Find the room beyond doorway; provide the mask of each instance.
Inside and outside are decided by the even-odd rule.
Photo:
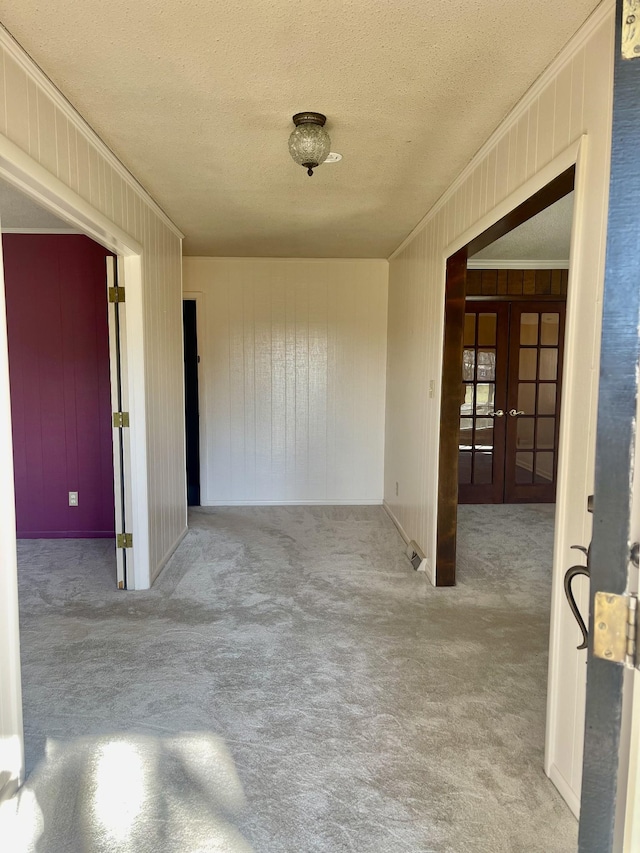
[[[538,437],[537,408],[530,412],[518,406],[520,353],[511,361],[515,376],[511,384],[510,407],[488,407],[489,397],[477,409],[478,401],[474,396],[472,411],[466,412],[467,401],[463,370],[465,343],[465,319],[468,291],[468,262],[476,255],[481,257],[480,268],[503,269],[528,267],[532,270],[541,267],[540,261],[497,262],[480,256],[524,227],[528,232],[540,215],[573,192],[576,166],[572,166],[449,257],[446,264],[444,335],[441,388],[436,559],[436,582],[438,586],[453,586],[456,581],[456,534],[459,497],[459,455],[461,450],[475,454],[475,445],[461,442],[461,427],[471,414],[471,429],[475,432],[475,419],[487,420],[500,411],[515,422],[521,417],[535,422],[527,424],[529,436],[515,425],[509,432],[515,445],[512,457],[514,487],[528,484],[515,482],[517,478],[524,479],[527,468],[533,486],[538,452],[545,469],[539,468],[539,474],[557,471],[558,435],[558,413],[547,413],[549,420],[553,419],[553,445],[548,449],[548,434]],[[528,380],[522,375],[523,382],[538,386],[541,380],[539,372],[543,365],[541,354],[548,346],[542,343],[540,324],[543,313],[554,313],[550,310],[524,313],[538,313],[536,344],[529,337],[524,344],[517,344],[526,362],[535,359],[536,367]],[[521,278],[522,288],[519,293],[489,291],[478,295],[479,299],[500,300],[501,296],[513,301],[531,300],[542,301],[553,300],[553,293],[536,293],[535,287],[524,290],[524,273]],[[558,343],[550,347],[556,351],[556,372],[561,363],[559,317],[558,320]],[[557,262],[541,264],[545,268],[568,266],[568,256],[564,265]],[[529,236],[534,244],[540,237],[534,230]],[[539,405],[538,393],[533,391],[534,407]],[[569,223],[567,253],[570,247],[571,227]],[[549,431],[550,423],[543,423],[541,431]],[[516,452],[521,452],[520,465],[516,465]],[[531,388],[523,394],[531,401]],[[497,352],[498,342],[496,337],[495,346],[487,349]],[[507,331],[506,346],[508,351],[509,335]],[[517,447],[518,437],[524,445]],[[572,198],[567,207],[572,211]],[[478,347],[474,344],[474,359]]]

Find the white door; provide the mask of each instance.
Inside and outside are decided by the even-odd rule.
[[[131,456],[129,420],[126,337],[126,302],[109,300],[109,292],[125,293],[121,259],[109,255],[106,259],[109,336],[111,401],[114,415],[113,428],[113,458],[117,585],[119,589],[133,588],[134,570],[134,555],[132,547],[119,543],[119,538],[132,532],[132,519],[131,480],[127,473],[131,470]],[[122,416],[119,422],[116,415]]]

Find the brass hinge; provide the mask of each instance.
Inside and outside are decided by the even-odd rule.
[[[118,548],[129,548],[133,547],[133,539],[132,534],[128,533],[123,533],[118,535],[117,533],[116,542]]]
[[[622,23],[621,50],[623,59],[629,59],[640,58],[640,0],[623,0],[622,9]]]
[[[125,287],[108,287],[108,299],[109,303],[125,303]]]
[[[594,604],[594,656],[630,668],[639,668],[637,642],[638,600],[636,595],[619,595],[603,592],[596,592]]]
[[[129,427],[130,425],[128,412],[113,412],[113,424],[114,428],[125,427]]]
[[[118,589],[124,589],[124,582],[122,581],[118,581]]]

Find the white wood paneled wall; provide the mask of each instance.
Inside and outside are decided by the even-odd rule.
[[[86,203],[142,246],[143,304],[143,333],[138,345],[144,348],[148,492],[149,532],[149,559],[148,576],[152,581],[186,528],[186,502],[183,403],[181,293],[181,234],[157,205],[31,60],[5,31],[0,29],[0,133]]]
[[[184,258],[184,291],[202,293],[197,305],[200,363],[201,483],[203,504],[312,503],[382,503],[383,479],[384,419],[388,264],[387,260],[335,260]]]
[[[551,673],[552,700],[548,725],[547,769],[575,812],[578,808],[584,713],[585,655],[574,651],[580,637],[577,627],[567,615],[561,587],[562,572],[576,561],[570,544],[588,544],[591,533],[585,501],[593,486],[600,320],[603,279],[610,145],[614,16],[611,1],[599,8],[410,237],[390,259],[385,486],[385,503],[408,539],[416,539],[432,565],[435,557],[438,448],[445,270],[445,258],[539,187],[541,178],[574,149],[580,148],[568,301],[556,539],[554,570],[552,655],[559,653]],[[429,380],[436,382],[432,399],[428,394]],[[582,606],[587,605],[586,588],[582,589]]]

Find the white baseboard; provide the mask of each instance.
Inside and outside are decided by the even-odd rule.
[[[412,541],[393,512],[389,504],[385,501],[383,501],[383,507],[390,518],[396,527],[401,536],[407,545]],[[435,568],[427,558],[422,561],[421,570],[425,575],[431,584],[431,585],[436,586],[436,577]]]
[[[200,506],[204,507],[261,506],[355,506],[383,505],[382,499],[350,499],[348,500],[271,500],[265,501],[253,500],[231,501],[233,500],[210,501],[202,501]]]
[[[555,786],[565,801],[576,818],[579,819],[580,813],[580,799],[570,786],[555,764],[551,764],[547,773],[548,777]]]
[[[167,552],[162,560],[151,575],[150,585],[154,585],[153,584],[171,557],[177,549],[185,537],[188,532],[188,527],[185,527],[184,529]]]
[[[385,499],[383,500],[382,505],[388,515],[398,530],[398,531],[407,545],[411,541],[410,538],[393,512],[390,506]]]

